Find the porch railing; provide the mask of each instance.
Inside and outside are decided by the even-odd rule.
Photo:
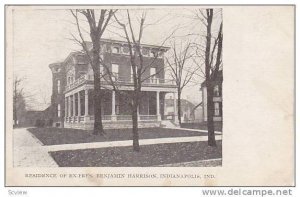
[[[116,115],[116,119],[119,120],[132,120],[132,116],[130,115]]]
[[[164,86],[165,85],[175,85],[175,81],[171,79],[164,79],[153,77],[144,80],[142,84],[143,85],[149,86],[154,85]],[[79,77],[79,78],[72,83],[66,86],[65,89],[66,91],[76,87],[88,81],[93,81],[94,79],[93,75],[90,75],[86,74]],[[113,77],[113,83],[114,83],[117,84],[126,84],[133,85],[133,78],[131,77],[126,77],[117,75]],[[108,79],[101,78],[101,81],[103,81],[103,84],[108,84],[106,85],[112,84],[112,82]]]
[[[102,120],[105,121],[131,121],[132,119],[132,115],[114,115],[116,116],[108,115],[102,115]],[[65,122],[73,123],[80,122],[85,122],[85,121],[89,122],[90,121],[94,121],[94,116],[92,115],[88,115],[90,116],[81,116],[65,117]],[[139,121],[154,121],[158,120],[158,119],[157,115],[139,115],[138,118]]]
[[[143,120],[141,121],[146,120],[157,120],[157,115],[140,115],[140,120]]]

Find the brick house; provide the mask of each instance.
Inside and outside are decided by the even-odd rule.
[[[214,92],[213,100],[214,104],[214,115],[213,120],[216,122],[222,122],[222,117],[223,113],[222,108],[222,92],[223,72],[221,69],[217,74],[216,80],[214,82],[213,80]],[[204,121],[207,121],[207,92],[205,80],[201,85],[202,96],[203,106],[203,113]]]
[[[53,113],[53,125],[60,127],[73,128],[92,129],[94,120],[93,93],[94,86],[93,83],[93,71],[84,53],[80,52],[73,52],[62,62],[49,65],[53,75],[53,86],[52,91],[51,106],[55,113]],[[118,87],[118,92],[114,91],[110,82],[105,74],[106,70],[101,64],[100,71],[103,76],[102,79],[103,96],[102,117],[104,128],[119,127],[131,127],[131,100],[128,96],[133,89],[132,71],[130,62],[129,49],[127,42],[107,39],[101,39],[102,44],[101,57],[112,75],[113,81]],[[165,79],[164,60],[164,54],[169,48],[165,47],[141,44],[145,65],[152,65],[144,71],[143,77],[145,80],[142,85],[142,90],[139,109],[139,114],[138,118],[140,127],[146,127],[159,126],[164,114],[164,106],[165,94],[170,93],[176,94],[176,87],[173,81]]]

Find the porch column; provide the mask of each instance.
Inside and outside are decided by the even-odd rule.
[[[73,94],[73,122],[75,122],[76,111],[76,107],[75,98],[76,94]]]
[[[177,123],[178,123],[177,110],[176,96],[176,92],[173,93],[174,105],[174,122]]]
[[[65,117],[65,122],[66,122],[68,115],[68,101],[66,96],[65,99],[65,115],[64,119]]]
[[[157,91],[156,94],[156,103],[157,107],[156,105],[157,116],[157,120],[160,121],[161,121],[160,106],[160,91]]]
[[[85,89],[85,114],[83,115],[88,116],[89,115],[88,112],[88,89]]]
[[[116,102],[115,101],[115,92],[113,89],[112,94],[112,114],[111,119],[112,121],[116,121],[116,117],[115,106]]]
[[[81,105],[80,96],[80,92],[78,92],[78,123],[79,121],[80,118],[79,118],[81,115]]]
[[[138,104],[137,111],[137,120],[140,121],[140,115],[139,110],[139,106]]]
[[[71,96],[68,96],[68,113],[69,121],[70,123],[71,111]]]

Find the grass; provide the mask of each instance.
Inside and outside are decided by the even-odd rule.
[[[147,145],[140,146],[140,152],[134,152],[131,147],[116,147],[106,148],[90,149],[80,150],[64,151],[50,152],[51,155],[60,167],[145,167],[162,165],[203,160],[221,158],[222,156],[222,145],[221,141],[217,141],[217,147],[211,147],[207,146],[207,142],[196,142],[174,143]],[[181,166],[177,164],[176,166]]]
[[[56,128],[30,128],[29,131],[45,145],[71,144],[82,143],[96,142],[115,141],[132,140],[132,129],[111,129],[105,130],[106,132],[105,136],[97,135],[93,135],[91,131],[87,131],[78,129]],[[182,130],[175,129],[159,128],[140,128],[139,131],[139,139],[149,139],[162,138],[177,137],[200,136],[204,136],[208,134],[202,132]]]

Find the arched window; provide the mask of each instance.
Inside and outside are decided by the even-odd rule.
[[[120,51],[119,47],[113,47],[112,49],[112,53],[119,53]]]
[[[57,92],[60,93],[61,91],[61,85],[60,80],[57,80]]]

